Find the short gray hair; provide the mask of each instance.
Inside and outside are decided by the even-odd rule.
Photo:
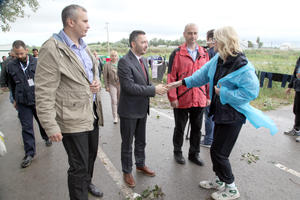
[[[75,19],[77,16],[77,10],[80,9],[85,12],[87,12],[87,10],[81,6],[75,4],[71,4],[73,5],[70,5],[64,8],[61,15],[64,28],[65,26],[66,28],[67,23],[67,19],[69,18],[71,19]]]

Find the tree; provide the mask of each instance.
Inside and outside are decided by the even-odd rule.
[[[4,0],[2,1],[0,0],[0,26],[3,32],[8,32],[10,29],[11,28],[10,23],[11,23],[15,22],[17,18],[24,18],[25,14],[23,9],[27,6],[33,10],[35,12],[36,12],[39,6],[38,0]]]
[[[256,40],[257,46],[260,42],[260,37],[258,36]]]
[[[260,41],[260,37],[257,37],[256,43],[257,43],[258,48],[261,48],[263,46],[263,42]]]
[[[248,48],[253,48],[254,46],[252,42],[250,41],[248,41]]]

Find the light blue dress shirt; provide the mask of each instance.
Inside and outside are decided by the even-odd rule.
[[[195,50],[190,50],[192,49],[187,48],[187,50],[190,56],[192,57],[193,61],[195,61],[197,57],[198,48],[197,44]]]
[[[93,65],[92,61],[85,49],[87,46],[81,38],[80,38],[79,42],[79,46],[77,47],[75,43],[69,38],[63,30],[62,29],[59,33],[59,36],[63,39],[66,44],[77,56],[83,65],[86,73],[88,77],[90,83],[92,83],[93,79],[93,70],[92,72]]]

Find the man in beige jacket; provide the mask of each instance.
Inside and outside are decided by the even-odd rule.
[[[76,5],[71,5],[63,8],[62,15],[63,29],[58,34],[54,34],[51,38],[44,43],[40,50],[35,82],[36,102],[36,109],[42,125],[51,140],[57,142],[62,141],[68,155],[68,159],[70,167],[68,171],[68,183],[70,199],[88,200],[88,192],[95,196],[102,197],[103,193],[92,184],[93,170],[98,148],[99,130],[99,125],[103,125],[102,111],[99,93],[100,87],[100,83],[98,73],[98,63],[82,39],[86,34],[89,28],[87,12],[83,7]]]

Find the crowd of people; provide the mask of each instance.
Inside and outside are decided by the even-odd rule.
[[[147,51],[148,43],[146,32],[139,30],[132,31],[129,36],[130,51],[120,59],[114,50],[110,52],[111,61],[100,67],[99,58],[90,51],[83,39],[90,28],[86,9],[78,5],[69,5],[63,9],[61,16],[63,25],[63,29],[46,41],[41,48],[32,50],[33,57],[22,40],[16,40],[13,44],[9,57],[3,59],[1,74],[1,87],[10,89],[11,101],[15,108],[22,126],[22,132],[25,154],[20,167],[29,167],[35,155],[35,140],[33,128],[33,116],[39,125],[40,134],[49,148],[53,142],[62,142],[68,157],[68,185],[70,199],[88,200],[88,192],[97,197],[103,197],[103,192],[93,184],[94,163],[97,156],[99,137],[99,126],[103,126],[100,76],[103,67],[104,88],[111,96],[111,105],[114,125],[120,122],[121,144],[121,164],[124,182],[129,187],[135,187],[136,183],[132,175],[133,165],[132,155],[134,151],[136,171],[150,177],[157,175],[145,162],[146,134],[146,124],[149,111],[149,98],[167,93],[174,115],[173,152],[175,161],[181,165],[187,163],[182,150],[184,131],[188,121],[191,128],[188,160],[199,166],[205,165],[200,155],[200,145],[210,148],[211,159],[215,176],[208,180],[200,181],[199,186],[206,189],[217,189],[211,196],[214,200],[236,199],[240,197],[231,166],[229,158],[240,132],[247,119],[257,128],[262,126],[269,128],[272,134],[278,131],[273,121],[249,105],[259,94],[259,83],[253,66],[240,48],[238,35],[232,27],[224,27],[207,32],[207,48],[197,44],[198,28],[195,23],[185,25],[183,35],[185,42],[172,52],[169,61],[167,84],[153,85],[149,79],[148,62],[143,56]],[[295,123],[293,129],[284,133],[297,136],[296,142],[300,142],[300,118],[299,114],[300,86],[300,60],[298,60],[293,77],[287,92],[294,88],[296,92],[294,104]],[[205,137],[201,142],[203,114],[205,118]]]

